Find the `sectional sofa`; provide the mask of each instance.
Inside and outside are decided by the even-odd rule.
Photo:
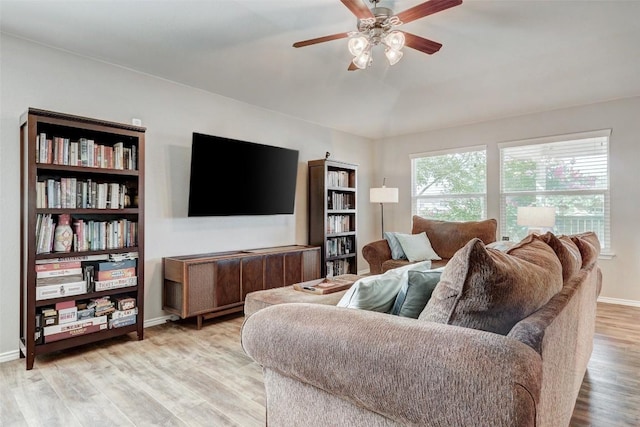
[[[245,320],[242,330],[242,344],[246,353],[262,366],[266,391],[267,422],[269,426],[324,426],[328,425],[361,426],[460,426],[464,425],[519,426],[568,426],[593,346],[596,304],[602,280],[597,261],[600,245],[594,233],[568,236],[532,235],[505,251],[488,248],[480,238],[473,238],[451,257],[424,309],[416,320],[380,312],[309,303],[278,304],[259,310]]]

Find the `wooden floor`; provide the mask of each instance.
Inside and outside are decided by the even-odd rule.
[[[206,322],[202,330],[196,330],[195,322],[183,321],[147,328],[143,342],[123,337],[62,353],[38,356],[33,370],[27,372],[23,359],[0,364],[0,426],[7,426],[217,426],[263,426],[265,418],[262,372],[243,352],[239,340],[239,333],[243,318],[237,316]],[[640,426],[640,308],[599,303],[597,327],[593,353],[570,426],[610,427],[615,426]]]

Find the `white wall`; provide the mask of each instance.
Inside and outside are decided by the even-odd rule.
[[[371,171],[372,147],[370,140],[332,130],[168,81],[2,35],[0,41],[2,49],[0,91],[0,198],[2,205],[0,212],[1,248],[0,269],[0,358],[17,355],[19,323],[19,201],[19,117],[30,107],[39,108],[130,124],[132,118],[140,118],[146,128],[146,197],[145,318],[148,322],[166,315],[161,308],[162,271],[161,262],[163,256],[307,243],[307,160],[322,158],[328,150],[335,159],[359,164],[358,187],[358,249],[377,233],[368,198]],[[294,215],[247,217],[186,218],[191,136],[194,131],[300,150],[300,158]],[[358,262],[361,270],[369,269],[362,257]],[[233,185],[232,173],[228,182],[220,185]]]
[[[532,138],[611,128],[612,132],[610,141],[611,243],[615,258],[599,260],[603,275],[602,299],[640,306],[640,233],[639,229],[640,201],[640,96],[610,102],[522,116],[376,141],[377,150],[375,164],[380,170],[379,175],[387,176],[387,186],[400,187],[400,204],[385,207],[385,229],[409,232],[411,228],[410,171],[410,154],[458,147],[487,145],[488,179],[488,217],[499,218],[499,156],[497,143]]]

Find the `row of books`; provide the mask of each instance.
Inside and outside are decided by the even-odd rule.
[[[102,330],[128,326],[136,323],[138,311],[135,298],[125,295],[115,297],[112,301],[110,296],[103,297],[81,301],[70,300],[56,303],[55,305],[43,307],[36,315],[35,342],[39,344],[52,342]]]
[[[117,249],[137,246],[138,240],[138,222],[122,219],[107,221],[98,221],[79,219],[73,220],[73,251],[79,251],[96,250]],[[52,253],[56,223],[52,214],[38,214],[36,222],[36,254]]]
[[[351,215],[328,215],[327,220],[327,233],[335,233],[346,232],[351,231]]]
[[[330,238],[326,240],[326,256],[336,256],[340,255],[347,254],[354,252],[353,241],[353,236],[341,236],[343,237]]]
[[[350,187],[349,176],[349,171],[327,171],[327,185],[333,187]]]
[[[328,196],[327,204],[327,208],[335,210],[348,209],[353,209],[355,206],[355,194],[349,193],[331,192]]]
[[[123,142],[118,142],[112,145],[97,144],[93,139],[81,138],[77,141],[72,141],[68,138],[58,137],[49,137],[43,132],[36,136],[36,162],[40,163],[103,168],[126,170],[137,170],[137,148],[134,144],[130,147],[125,147]]]
[[[342,259],[340,260],[326,261],[326,277],[328,278],[340,275],[347,274],[350,272],[350,263],[348,259]]]
[[[126,185],[118,183],[98,183],[90,179],[84,180],[79,180],[76,178],[62,178],[58,179],[47,179],[37,182],[36,187],[36,208],[68,208],[73,209],[77,208],[90,209],[122,209],[131,206],[131,198],[129,194],[129,190]]]
[[[135,258],[116,261],[110,260],[66,260],[55,262],[36,264],[36,300],[43,300],[100,291],[137,286],[137,262]]]

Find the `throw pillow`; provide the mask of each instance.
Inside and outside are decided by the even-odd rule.
[[[582,258],[579,250],[575,243],[571,239],[566,236],[557,237],[552,232],[548,232],[542,235],[531,235],[535,238],[539,239],[548,244],[554,251],[558,257],[562,266],[563,280],[565,283],[575,274],[579,271],[582,265]]]
[[[497,219],[490,219],[479,221],[464,221],[460,222],[429,219],[414,215],[413,217],[412,234],[416,234],[425,231],[430,241],[432,246],[439,256],[448,259],[452,258],[455,252],[461,248],[473,238],[479,238],[486,244],[496,241],[497,225]]]
[[[390,314],[417,319],[427,303],[440,279],[443,268],[426,272],[416,271],[408,271],[408,280],[403,285],[396,297],[395,302],[391,310]]]
[[[497,241],[484,245],[488,249],[493,249],[505,252],[507,251],[516,245],[516,243],[511,241]]]
[[[390,249],[391,249],[392,259],[396,260],[403,259],[407,259],[407,258],[397,237],[395,232],[384,232],[385,239],[389,245]]]
[[[584,233],[576,234],[569,236],[579,249],[582,259],[582,267],[587,268],[596,262],[601,250],[601,246],[597,235],[593,232],[586,232]]]
[[[486,249],[481,240],[476,238],[469,242],[453,256],[444,269],[441,279],[418,319],[484,330],[506,335],[515,324],[535,311],[548,302],[562,287],[562,267],[554,251],[545,243],[537,239],[515,246],[507,252]]]
[[[427,260],[441,260],[442,258],[434,251],[428,238],[425,232],[417,234],[403,234],[399,233],[396,235],[408,260],[412,262]]]
[[[341,307],[353,308],[388,313],[395,301],[397,295],[402,286],[408,279],[408,272],[412,270],[419,271],[425,271],[431,269],[431,261],[426,261],[390,270],[382,274],[364,277],[356,281],[343,296],[336,306]]]

